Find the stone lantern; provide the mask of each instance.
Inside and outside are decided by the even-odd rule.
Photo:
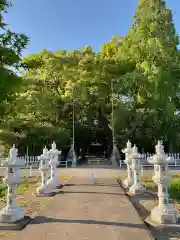
[[[157,142],[159,143],[155,146],[156,152],[156,154],[151,157],[147,159],[149,163],[154,164],[154,172],[155,174],[152,179],[157,184],[158,188],[158,193],[159,203],[151,212],[150,218],[149,216],[150,221],[154,222],[158,224],[175,223],[177,222],[178,218],[178,214],[177,210],[173,207],[173,205],[169,203],[168,186],[168,182],[169,182],[171,178],[169,174],[168,173],[168,163],[170,163],[174,161],[174,159],[166,156],[164,151],[164,147],[160,141]]]
[[[131,168],[132,160],[130,157],[130,156],[132,152],[132,145],[130,141],[128,140],[126,148],[121,151],[124,153],[125,153],[125,158],[124,162],[127,166],[127,174],[128,174],[126,179],[122,182],[124,187],[127,188],[131,186],[133,182],[132,176],[132,172]]]
[[[39,162],[40,160],[40,165],[39,169],[41,172],[42,179],[41,186],[37,188],[37,196],[42,196],[44,195],[47,196],[45,195],[52,196],[56,194],[52,192],[50,188],[47,184],[48,178],[49,165],[49,161],[50,157],[49,156],[49,152],[47,148],[45,147],[43,150],[43,154],[38,157]]]
[[[24,218],[24,208],[16,205],[16,190],[17,186],[21,181],[19,174],[15,175],[22,166],[17,164],[16,162],[18,151],[15,147],[15,145],[12,145],[14,146],[10,149],[8,161],[1,165],[3,166],[0,167],[6,168],[5,178],[4,176],[3,181],[8,186],[7,197],[7,203],[5,208],[0,211],[0,222],[3,223],[13,223],[17,221],[25,219]]]
[[[61,187],[61,185],[59,179],[57,178],[56,169],[56,168],[58,164],[58,157],[60,153],[61,155],[61,150],[60,152],[57,148],[56,150],[56,143],[54,142],[52,143],[52,147],[49,151],[50,162],[49,163],[51,167],[51,178],[47,181],[47,185],[51,187],[49,188],[56,188]]]
[[[132,162],[131,169],[132,169],[134,177],[134,182],[132,186],[130,187],[129,192],[134,195],[134,194],[141,193],[145,192],[146,190],[140,183],[140,179],[141,163],[141,158],[142,160],[141,155],[138,153],[138,149],[135,144],[134,147],[133,146],[131,156]]]

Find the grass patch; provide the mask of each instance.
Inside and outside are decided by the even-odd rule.
[[[18,192],[16,193],[20,193],[28,190],[29,186],[29,183],[28,182],[24,182],[22,183],[18,186],[16,191]]]
[[[176,172],[177,173],[170,173],[171,177],[172,175],[172,180],[169,182],[168,187],[168,191],[170,199],[176,202],[180,202],[180,173]],[[155,191],[157,190],[157,186],[152,179],[153,175],[154,175],[154,171],[146,171],[148,172],[144,172],[144,176],[140,176],[140,181],[143,186],[147,189],[154,192]],[[119,178],[123,179],[123,176],[119,176]]]
[[[1,183],[0,186],[0,198],[4,198],[6,196],[7,190],[7,186],[5,184]]]
[[[148,183],[142,183],[142,184],[145,188],[149,190],[153,190],[154,189],[155,190],[157,188],[155,183],[151,182],[146,182]]]
[[[180,174],[172,174],[172,180],[169,182],[168,187],[168,191],[170,199],[176,202],[180,202]],[[153,181],[151,176],[151,178],[146,176],[147,177],[141,177],[141,184],[147,189],[152,191],[156,191],[157,190],[157,186]]]
[[[169,183],[168,188],[169,197],[173,200],[180,201],[180,180],[179,178],[175,178]]]
[[[23,178],[22,183],[19,184],[16,190],[17,193],[22,193],[26,191],[28,191],[29,187],[30,187],[38,182],[39,180],[38,178],[34,179],[36,178]],[[0,183],[0,198],[2,198],[2,199],[6,197],[7,191],[7,185],[3,183]]]
[[[180,173],[174,173],[176,174],[172,174],[172,178],[175,179],[173,178],[180,179]]]
[[[146,176],[141,176],[140,179],[141,184],[147,189],[149,190],[153,190],[157,189],[157,185],[153,182],[152,177],[153,176],[148,175]]]

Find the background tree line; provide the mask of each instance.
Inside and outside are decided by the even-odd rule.
[[[153,152],[155,142],[159,139],[163,140],[167,151],[180,151],[180,117],[179,113],[180,103],[180,53],[178,48],[179,40],[172,18],[172,11],[166,7],[165,0],[140,0],[135,13],[133,23],[126,36],[116,36],[108,42],[102,45],[99,52],[94,52],[90,45],[83,49],[70,51],[62,50],[51,52],[45,49],[38,53],[32,54],[24,58],[20,54],[27,45],[29,40],[25,35],[12,33],[3,22],[3,13],[9,8],[9,3],[5,0],[0,2],[0,26],[3,32],[0,36],[0,153],[4,155],[14,142],[20,150],[20,154],[25,154],[27,145],[30,154],[35,155],[40,153],[44,145],[49,145],[54,139],[60,149],[69,149],[72,139],[72,115],[73,101],[75,108],[75,139],[76,149],[85,148],[96,139],[105,146],[112,146],[112,96],[114,100],[114,121],[116,141],[120,149],[124,146],[125,142],[129,139],[145,151]]]

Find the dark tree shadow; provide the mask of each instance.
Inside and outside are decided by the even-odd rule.
[[[79,191],[58,191],[60,192],[56,192],[56,194],[77,194],[75,193],[80,194],[92,194],[107,195],[117,195],[118,196],[123,195],[125,194],[119,193],[114,193],[108,192],[110,193],[106,192],[91,192],[87,191],[89,192]]]
[[[113,185],[99,184],[95,184],[91,185],[92,184],[64,184],[64,186],[94,186],[92,187],[97,186],[104,187],[102,186],[107,187],[121,187],[117,184],[116,186],[115,184]]]
[[[36,216],[31,223],[32,224],[37,224],[54,223],[61,223],[82,224],[87,224],[91,225],[95,224],[102,225],[110,226],[125,227],[141,229],[145,229],[145,228],[144,224],[134,224],[130,223],[112,222],[103,221],[93,220],[83,220],[65,219],[60,219],[50,218],[43,216]]]

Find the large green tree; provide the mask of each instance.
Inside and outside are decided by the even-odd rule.
[[[4,126],[4,122],[6,122],[5,117],[13,112],[13,102],[15,101],[17,94],[20,90],[22,81],[22,79],[17,73],[22,66],[21,56],[22,50],[26,47],[28,42],[28,38],[23,34],[18,34],[11,31],[6,23],[4,23],[4,19],[3,17],[5,13],[7,13],[8,8],[11,7],[11,3],[7,0],[1,0],[0,3],[0,60],[0,127],[1,125],[0,132],[0,152],[3,152],[5,150],[2,147],[3,130],[2,129]],[[6,138],[5,142],[8,142]]]
[[[179,55],[177,47],[179,43],[172,17],[172,11],[166,7],[166,2],[163,0],[140,0],[135,13],[133,23],[117,54],[117,58],[122,58],[123,55],[132,67],[132,71],[126,73],[124,77],[125,88],[125,92],[128,97],[133,100],[134,114],[130,121],[135,122],[134,132],[133,136],[138,135],[138,128],[145,135],[150,134],[150,137],[156,140],[159,138],[172,142],[177,129],[174,129],[172,124],[174,120],[177,107],[177,99],[176,94],[179,87],[180,71],[180,66]],[[140,134],[139,138],[142,138],[142,134]]]
[[[20,52],[23,46],[19,47],[18,51],[11,45],[16,60],[9,65],[3,64],[3,68],[13,73],[10,67],[22,70],[20,77],[13,74],[14,84],[14,91],[10,91],[10,86],[6,84],[8,96],[3,97],[3,106],[11,99],[11,111],[6,117],[4,124],[10,132],[15,134],[20,145],[26,144],[41,149],[43,144],[48,144],[56,138],[60,146],[70,144],[70,138],[72,134],[73,104],[75,112],[75,138],[77,146],[82,147],[91,142],[93,133],[102,142],[108,138],[108,147],[112,142],[112,100],[114,100],[114,120],[116,140],[121,148],[129,138],[146,151],[151,151],[155,141],[159,139],[165,140],[167,151],[177,150],[180,143],[180,118],[177,113],[180,109],[179,89],[180,69],[180,55],[177,48],[178,38],[172,18],[172,11],[166,8],[166,1],[154,0],[140,0],[135,13],[133,23],[127,35],[123,37],[117,35],[108,42],[103,44],[99,52],[94,52],[90,45],[80,50],[73,50],[69,52],[62,50],[51,52],[44,49],[39,53],[32,54],[21,60]],[[24,47],[27,41],[26,37],[22,36]],[[16,33],[13,38],[20,44]],[[25,79],[19,86],[18,83],[21,78]],[[21,90],[18,94],[17,88]],[[4,132],[7,138],[8,133]],[[97,120],[96,125],[93,120]]]
[[[11,31],[6,23],[4,23],[3,17],[6,12],[11,5],[9,1],[7,0],[2,0],[0,3],[0,27],[1,31],[0,36],[0,88],[0,118],[2,121],[2,118],[9,109],[10,108],[11,108],[10,104],[13,100],[15,96],[15,94],[19,89],[21,83],[21,79],[16,73],[22,65],[21,64],[21,54],[22,50],[26,47],[28,42],[28,38],[23,34],[18,34]]]

